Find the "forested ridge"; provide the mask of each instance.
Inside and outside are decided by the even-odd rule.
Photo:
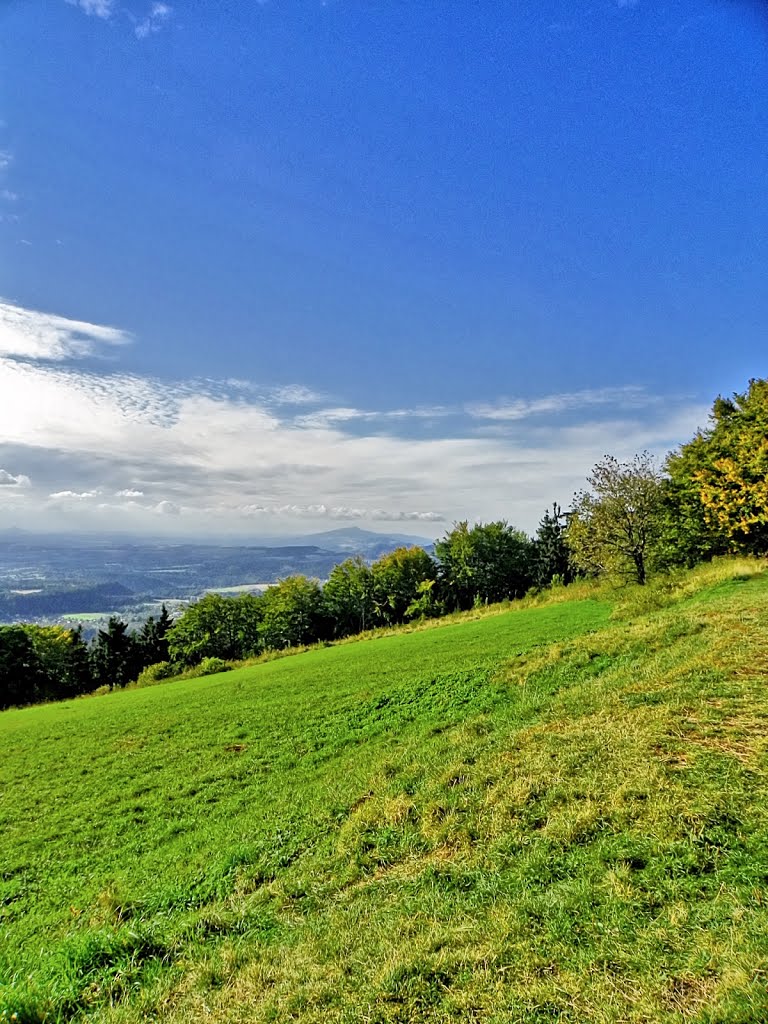
[[[324,584],[301,574],[288,577],[258,596],[226,597],[211,593],[189,606],[175,622],[164,607],[159,617],[150,616],[136,632],[115,616],[87,645],[80,630],[24,624],[0,627],[0,708],[74,696],[102,688],[117,688],[138,680],[149,682],[187,672],[217,671],[236,661],[271,651],[335,640],[371,630],[522,597],[532,589],[567,585],[580,576],[613,578],[642,584],[655,574],[727,554],[765,555],[768,550],[768,379],[754,379],[745,392],[714,401],[709,423],[659,465],[645,452],[624,463],[610,455],[599,461],[567,511],[555,504],[544,513],[534,538],[504,521],[455,524],[435,546],[434,557],[420,547],[401,547],[369,563],[357,556],[335,565]]]

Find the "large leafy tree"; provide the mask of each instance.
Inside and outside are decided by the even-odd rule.
[[[662,475],[648,452],[622,463],[612,456],[607,456],[596,464],[587,480],[590,489],[579,492],[574,499],[567,530],[567,541],[575,566],[585,572],[626,578],[644,584],[660,552],[664,525],[663,484]]]
[[[46,677],[33,643],[25,627],[20,625],[0,626],[0,709],[15,705],[28,704],[46,698]]]
[[[249,594],[228,598],[212,592],[189,606],[167,631],[167,638],[170,660],[181,664],[194,665],[207,657],[217,657],[226,660],[244,658],[261,651],[260,627],[262,616],[262,599]]]
[[[333,631],[336,636],[345,636],[362,632],[376,624],[373,597],[373,576],[370,568],[361,557],[354,557],[344,561],[333,568],[323,590],[327,610],[333,622]]]
[[[48,697],[64,698],[84,693],[93,688],[93,680],[87,647],[83,639],[81,626],[75,631],[58,626],[27,625],[23,627],[27,632],[39,661],[40,667],[45,677],[45,690]]]
[[[487,603],[522,596],[533,582],[534,549],[530,538],[504,521],[498,521],[485,524],[479,523],[470,528],[465,520],[455,525],[436,546],[436,554],[440,564],[441,585],[448,605],[457,608],[468,608],[477,603]]]
[[[468,521],[464,520],[457,523],[435,546],[435,552],[439,565],[439,574],[441,589],[448,606],[455,609],[465,609],[471,607],[475,599],[476,587],[474,576],[474,528],[470,528]]]
[[[436,580],[437,570],[435,562],[422,547],[401,547],[377,559],[371,566],[373,603],[380,621],[386,624],[400,623],[423,614],[419,601],[424,594],[423,583]]]
[[[321,588],[318,581],[302,575],[294,575],[269,588],[262,598],[261,640],[268,649],[279,649],[311,643],[328,637],[331,631]]]
[[[673,541],[688,561],[728,551],[761,554],[768,552],[768,379],[752,379],[746,392],[727,399],[720,397],[714,403],[708,428],[697,432],[693,439],[668,457],[666,467],[669,478],[670,517]]]

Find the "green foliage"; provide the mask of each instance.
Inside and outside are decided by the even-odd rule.
[[[141,669],[141,654],[135,635],[128,632],[127,624],[113,615],[108,621],[107,628],[98,631],[91,649],[91,664],[94,683],[98,686],[122,687],[137,677]]]
[[[438,590],[437,581],[433,579],[423,580],[418,586],[417,595],[405,611],[405,620],[409,621],[433,618],[439,617],[445,613],[444,603],[437,598]]]
[[[574,499],[567,529],[567,542],[575,566],[586,573],[603,574],[644,584],[661,549],[664,523],[664,505],[662,477],[649,453],[643,453],[624,463],[609,455],[596,464],[588,480],[591,490],[579,492]]]
[[[670,543],[687,563],[727,551],[757,554],[768,553],[768,379],[752,379],[745,394],[734,394],[732,399],[718,398],[714,403],[708,428],[697,432],[693,439],[667,458],[666,468],[669,475]]]
[[[421,585],[428,581],[437,579],[437,568],[434,561],[425,550],[418,547],[401,547],[392,552],[384,555],[371,565],[372,585],[372,598],[378,621],[385,624],[401,623],[408,620],[410,610],[419,599]]]
[[[0,630],[0,709],[16,705],[28,704],[45,698],[46,679],[32,640],[24,626],[2,626]]]
[[[373,577],[370,567],[359,557],[347,559],[333,568],[323,588],[323,592],[326,608],[332,620],[335,637],[341,637],[363,632],[376,624],[375,609],[373,599]]]
[[[502,520],[486,524],[479,523],[470,528],[467,521],[461,521],[434,547],[440,566],[440,580],[446,603],[455,610],[522,597],[533,583],[534,549],[528,536]]]
[[[232,666],[221,658],[213,657],[206,657],[199,664],[189,671],[189,678],[200,677],[216,674],[232,670]]]
[[[208,657],[217,657],[226,660],[239,660],[258,653],[264,647],[260,637],[260,629],[263,612],[262,599],[246,594],[233,598],[227,598],[212,592],[188,607],[167,632],[168,649],[171,660],[182,665],[193,665]]]
[[[142,663],[149,665],[169,661],[168,633],[173,625],[173,620],[170,615],[165,604],[163,604],[158,619],[150,615],[143,625],[137,639],[140,649]]]
[[[27,624],[0,628],[0,708],[74,696],[91,690],[93,686],[87,649],[80,629],[74,631],[57,626],[42,626]]]
[[[551,585],[566,585],[573,581],[574,573],[566,538],[567,532],[567,517],[557,503],[553,503],[551,514],[548,508],[539,524],[534,540],[533,561],[533,573],[535,585],[545,587]]]
[[[47,680],[45,689],[48,697],[61,699],[74,696],[90,691],[93,687],[89,661],[88,649],[83,639],[81,626],[74,630],[56,626],[25,625],[23,628],[27,631],[40,664],[41,669]]]
[[[178,667],[167,661],[147,665],[141,672],[135,681],[134,685],[138,688],[146,686],[150,686],[178,675]]]
[[[332,631],[328,618],[319,582],[300,575],[294,575],[269,588],[263,595],[261,609],[262,620],[260,626],[262,645],[269,649],[280,649],[312,643],[330,636]]]

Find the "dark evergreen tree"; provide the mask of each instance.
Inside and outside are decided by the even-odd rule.
[[[567,517],[557,503],[553,503],[552,511],[547,510],[539,524],[534,541],[534,573],[537,586],[549,586],[556,577],[565,584],[571,583],[575,575],[570,562],[570,555],[566,540]]]
[[[143,668],[149,665],[169,661],[169,654],[167,634],[173,624],[173,620],[169,613],[165,604],[163,603],[159,617],[149,616],[142,627],[137,638]]]
[[[95,688],[87,644],[83,637],[82,626],[78,626],[76,630],[70,630],[70,639],[65,656],[63,669],[62,682],[66,690],[65,696],[72,696],[86,693]]]
[[[29,704],[44,699],[46,694],[46,679],[32,641],[25,628],[20,625],[0,627],[0,710],[12,706]]]
[[[114,616],[109,619],[106,630],[99,630],[93,642],[91,650],[91,662],[95,686],[123,687],[137,677],[140,671],[141,661],[140,648],[134,633],[128,633],[127,624]]]

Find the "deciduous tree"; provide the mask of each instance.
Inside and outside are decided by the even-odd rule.
[[[498,521],[485,524],[479,523],[470,528],[465,520],[455,525],[435,547],[439,562],[441,585],[449,607],[465,609],[476,603],[489,603],[522,596],[533,583],[533,565],[534,549],[529,536],[504,521]]]
[[[294,575],[269,588],[263,596],[261,631],[262,641],[267,648],[278,649],[307,644],[328,638],[331,629],[324,602],[322,590],[317,580],[310,579],[302,575]]]
[[[361,632],[375,625],[375,610],[373,600],[373,578],[370,567],[359,556],[345,560],[333,568],[323,589],[326,606],[333,623],[334,635],[341,637]]]
[[[169,655],[172,661],[186,665],[197,665],[203,658],[216,657],[224,660],[241,659],[256,653],[261,649],[260,628],[262,616],[262,599],[249,594],[228,598],[216,593],[210,593],[188,607],[167,632]]]
[[[420,587],[425,581],[437,579],[437,568],[435,562],[422,547],[401,547],[377,559],[371,567],[373,604],[380,619],[385,624],[401,623],[409,618],[409,609],[420,596]]]
[[[768,552],[768,379],[753,379],[743,394],[735,393],[731,399],[718,398],[713,406],[708,427],[697,432],[693,439],[668,457],[666,467],[670,481],[670,501],[674,517],[675,536],[688,561],[728,551],[761,554]]]
[[[662,476],[648,452],[622,463],[612,456],[607,456],[596,464],[588,481],[591,490],[583,490],[575,496],[567,530],[567,540],[575,565],[586,572],[628,578],[644,584],[660,547],[663,530],[663,499]]]

